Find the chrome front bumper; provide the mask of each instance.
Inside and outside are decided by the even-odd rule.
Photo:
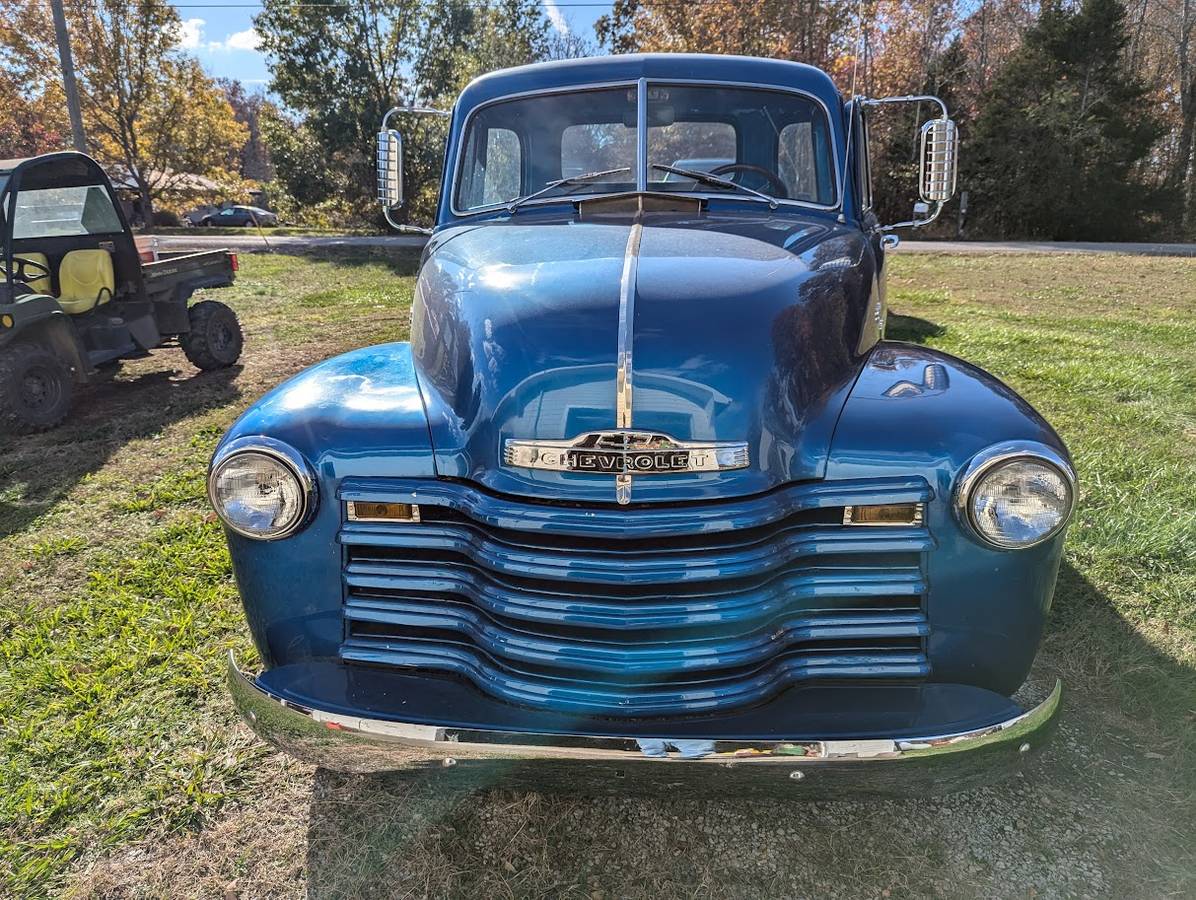
[[[1022,715],[973,732],[903,740],[749,741],[638,740],[456,729],[361,718],[303,707],[271,694],[238,668],[231,652],[228,661],[228,684],[237,709],[257,735],[295,757],[329,769],[358,773],[392,772],[431,778],[446,778],[467,787],[512,787],[582,795],[612,793],[812,799],[869,796],[917,796],[961,790],[999,780],[1019,770],[1033,751],[1044,744],[1060,707],[1062,688],[1060,681],[1042,703]]]

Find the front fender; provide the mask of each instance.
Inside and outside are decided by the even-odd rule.
[[[919,474],[925,476],[934,493],[925,514],[937,547],[926,555],[927,611],[931,626],[928,647],[933,680],[977,684],[1008,695],[1022,683],[1039,647],[1062,555],[1064,532],[1029,550],[998,550],[980,542],[955,516],[952,503],[956,481],[974,455],[993,444],[1014,440],[1038,442],[1068,458],[1066,447],[1048,423],[1018,394],[985,371],[939,351],[911,344],[882,342],[871,354],[846,403],[834,436],[827,472],[828,480]]]
[[[234,439],[264,435],[292,446],[307,460],[316,476],[316,510],[310,522],[295,535],[275,542],[245,538],[226,529],[234,571],[256,647],[268,669],[290,658],[335,658],[341,637],[341,590],[340,555],[335,549],[342,516],[338,491],[341,480],[350,476],[399,477],[435,477],[427,420],[416,381],[409,343],[394,343],[355,350],[307,369],[264,396],[237,420],[218,446],[216,456]]]
[[[69,317],[61,307],[56,298],[48,295],[27,295],[10,304],[0,304],[0,311],[13,319],[10,327],[0,327],[0,348],[20,340],[30,340],[44,345],[55,352],[70,367],[75,380],[79,382],[85,382],[90,368],[86,361],[84,352]]]

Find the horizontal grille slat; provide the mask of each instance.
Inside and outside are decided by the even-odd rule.
[[[339,500],[417,503],[419,523],[344,523],[338,537],[344,548],[345,634],[340,656],[348,663],[419,670],[461,678],[507,702],[610,716],[687,714],[757,702],[807,680],[916,680],[928,674],[922,557],[934,544],[926,527],[843,527],[842,504],[849,502],[926,502],[932,494],[921,478],[794,485],[771,495],[710,503],[634,509],[586,508],[496,497],[460,483],[363,480],[343,484]]]
[[[343,482],[338,493],[340,500],[413,503],[453,510],[485,528],[505,528],[548,534],[608,536],[621,539],[631,536],[700,535],[783,521],[812,510],[841,508],[848,504],[924,503],[932,497],[929,485],[922,477],[894,477],[820,482],[793,485],[764,495],[726,500],[625,506],[543,501],[495,495],[465,482],[445,480],[433,482],[396,479],[355,478]]]
[[[569,666],[584,672],[646,675],[751,665],[797,645],[833,642],[836,646],[870,646],[869,641],[913,640],[904,649],[918,649],[918,640],[926,634],[926,622],[920,611],[879,614],[872,612],[817,612],[765,624],[756,631],[739,634],[725,632],[713,637],[666,639],[671,630],[654,630],[638,641],[588,640],[547,636],[509,628],[457,601],[375,601],[353,598],[346,607],[350,638],[365,636],[388,640],[431,631],[454,634],[454,639],[471,644],[493,656],[548,666],[567,658]],[[375,626],[358,630],[360,623]]]
[[[437,671],[464,677],[482,689],[510,702],[539,706],[550,705],[557,710],[612,717],[658,715],[681,712],[695,713],[759,702],[796,683],[805,680],[872,679],[899,680],[921,678],[930,671],[923,653],[906,651],[864,651],[816,654],[799,653],[778,658],[755,670],[716,679],[702,679],[679,684],[649,684],[630,687],[589,681],[574,674],[551,677],[521,672],[496,663],[474,648],[445,642],[398,641],[379,646],[362,646],[350,641],[342,648],[342,658],[358,663]]]
[[[633,630],[651,628],[681,628],[706,625],[728,626],[760,621],[794,609],[885,607],[919,608],[924,583],[918,570],[877,572],[851,569],[782,573],[772,578],[748,580],[742,584],[702,583],[700,593],[690,590],[694,585],[679,586],[673,593],[661,593],[659,585],[631,597],[603,594],[601,584],[586,592],[581,584],[527,586],[527,582],[495,578],[469,565],[447,570],[416,564],[381,566],[358,563],[348,566],[344,577],[351,597],[459,596],[496,617],[560,627],[570,623],[596,629]]]
[[[600,551],[554,551],[548,546],[532,549],[494,541],[475,529],[421,524],[381,528],[347,527],[340,538],[348,550],[349,562],[419,558],[418,554],[435,553],[458,554],[486,569],[502,573],[549,579],[571,579],[594,583],[651,582],[667,584],[772,571],[790,564],[793,560],[812,556],[860,553],[920,553],[929,547],[929,536],[919,528],[883,528],[870,535],[864,529],[824,528],[799,528],[780,532],[769,540],[749,543],[743,546],[665,553],[619,552],[616,546]]]

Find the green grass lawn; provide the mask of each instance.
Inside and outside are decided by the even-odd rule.
[[[313,260],[280,256],[244,256],[236,287],[212,293],[237,308],[247,333],[244,369],[199,375],[173,349],[128,365],[114,381],[89,390],[71,424],[46,436],[0,440],[0,894],[50,896],[75,883],[84,866],[133,846],[206,834],[239,808],[264,816],[271,797],[310,795],[310,770],[288,764],[238,727],[221,684],[226,649],[253,661],[221,533],[202,496],[206,462],[219,436],[242,409],[279,380],[328,355],[360,345],[406,337],[412,287],[411,260]],[[1070,537],[1043,665],[1079,691],[1071,714],[1090,713],[1143,736],[1159,759],[1149,779],[1128,793],[1144,797],[1140,822],[1172,829],[1157,851],[1159,884],[1196,886],[1179,849],[1196,838],[1174,810],[1191,809],[1196,774],[1196,374],[1196,260],[1127,257],[1045,256],[942,257],[903,254],[893,261],[890,337],[923,342],[969,359],[1009,382],[1054,423],[1074,454],[1081,481],[1081,504]],[[251,868],[251,851],[231,845],[211,866],[234,875]]]

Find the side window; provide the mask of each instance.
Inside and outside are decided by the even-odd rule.
[[[859,189],[861,211],[871,210],[873,204],[871,163],[869,150],[867,118],[862,109],[857,108],[856,115],[856,176]]]
[[[467,150],[461,194],[461,200],[466,208],[475,208],[502,203],[520,196],[523,164],[522,150],[518,135],[510,129],[490,128],[477,131]]]

